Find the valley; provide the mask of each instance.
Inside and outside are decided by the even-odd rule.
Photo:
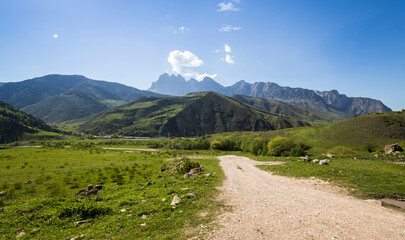
[[[181,96],[169,92],[153,93],[113,83],[91,80],[81,76],[48,75],[44,77],[0,86],[1,97],[5,102],[0,102],[0,218],[2,238],[51,239],[149,239],[206,239],[243,238],[253,236],[257,239],[307,237],[328,238],[332,236],[366,238],[380,234],[391,239],[403,239],[403,211],[394,205],[387,205],[386,201],[401,202],[405,197],[405,156],[401,150],[405,147],[405,111],[394,112],[373,100],[345,97],[334,91],[321,93],[310,90],[275,89],[276,92],[306,92],[292,99],[261,97],[228,93],[211,79],[189,82],[192,93]],[[316,219],[325,231],[307,229]],[[398,143],[396,150],[388,154],[384,146]],[[373,231],[365,231],[366,226],[378,224]],[[6,102],[14,102],[18,109]]]

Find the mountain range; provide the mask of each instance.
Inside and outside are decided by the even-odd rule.
[[[121,84],[112,82],[92,80],[80,75],[57,75],[55,74],[31,79],[20,82],[14,82],[6,83],[0,86],[0,100],[8,103],[49,123],[57,123],[75,119],[83,118],[91,115],[128,102],[138,98],[148,96],[163,97],[164,95],[152,92],[141,90]]]
[[[320,113],[331,115],[338,115],[345,117],[356,115],[361,115],[371,113],[393,111],[380,101],[375,99],[356,97],[348,97],[335,90],[322,92],[308,89],[298,88],[283,87],[271,82],[264,82],[248,83],[242,80],[236,83],[231,86],[225,87],[215,81],[212,78],[206,77],[200,82],[194,79],[186,80],[180,75],[170,75],[164,72],[151,86],[148,90],[153,92],[171,95],[182,95],[193,92],[208,91],[214,91],[223,95],[230,96],[235,94],[266,99],[272,99],[295,105],[302,106]]]
[[[180,97],[170,97],[162,98],[150,97],[140,98],[132,102],[119,107],[108,110],[95,116],[89,121],[82,125],[78,130],[88,133],[100,135],[103,134],[112,134],[138,136],[169,136],[173,137],[188,136],[200,136],[207,134],[234,131],[263,131],[295,127],[304,126],[310,126],[305,122],[291,118],[278,116],[255,108],[214,92],[204,92],[202,93],[195,93]]]

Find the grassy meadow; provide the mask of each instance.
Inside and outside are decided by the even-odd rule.
[[[217,190],[214,188],[222,182],[223,174],[216,159],[208,152],[199,158],[191,160],[199,162],[204,170],[204,174],[193,176],[185,180],[182,174],[173,170],[183,153],[178,151],[166,150],[159,152],[127,152],[119,150],[104,150],[97,146],[76,144],[68,147],[58,145],[38,148],[30,147],[11,147],[0,150],[0,191],[6,192],[0,198],[0,239],[14,239],[18,233],[25,232],[20,239],[67,239],[83,235],[85,239],[180,239],[197,235],[218,211],[219,204],[213,200]],[[86,189],[89,184],[100,184],[104,187],[95,196],[86,196],[74,195],[81,189]],[[171,206],[171,201],[176,194],[182,199],[176,207]],[[85,220],[82,224],[76,222]],[[194,197],[186,194],[193,193]],[[209,172],[212,176],[206,176]]]
[[[405,199],[405,168],[404,155],[391,156],[366,154],[354,154],[352,155],[340,155],[330,159],[329,165],[322,165],[300,161],[295,157],[284,157],[280,158],[255,156],[254,159],[261,161],[284,161],[286,164],[269,166],[267,165],[258,166],[259,168],[273,173],[279,175],[298,178],[315,178],[323,180],[340,187],[347,189],[349,193],[357,197],[364,198],[384,198]],[[316,159],[325,159],[326,157],[321,155]]]

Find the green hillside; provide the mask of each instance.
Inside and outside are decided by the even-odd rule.
[[[181,97],[155,98],[141,98],[125,105],[105,112],[94,118],[80,127],[79,130],[86,133],[97,134],[110,134],[144,136],[194,136],[215,133],[234,131],[262,131],[303,126],[308,126],[309,124],[298,120],[280,117],[257,109],[213,92],[191,94]]]
[[[357,117],[344,121],[324,126],[315,126],[292,129],[287,129],[255,133],[246,132],[242,133],[225,133],[221,135],[236,139],[248,137],[253,138],[259,136],[265,139],[270,139],[276,136],[284,136],[293,139],[294,141],[304,143],[312,146],[311,151],[315,153],[324,153],[331,148],[339,145],[346,146],[358,151],[367,151],[367,148],[382,149],[386,144],[399,143],[405,146],[405,111],[400,112],[392,112],[372,114]]]
[[[313,124],[327,124],[338,121],[347,119],[349,116],[345,113],[337,111],[330,111],[329,115],[322,114],[301,106],[293,105],[278,101],[269,99],[257,98],[241,95],[234,95],[230,97],[236,100],[258,108],[268,112],[282,116],[290,117],[296,119],[303,121],[309,122]]]
[[[31,114],[38,118],[51,123],[59,123],[72,120],[84,118],[91,115],[126,103],[126,101],[121,100],[118,96],[102,88],[89,83],[85,83],[76,88],[70,90],[65,93],[55,96],[49,97],[39,102],[23,108],[22,110]]]
[[[0,86],[0,100],[8,103],[49,123],[59,123],[67,121],[80,119],[105,110],[128,102],[141,97],[149,96],[162,97],[163,95],[156,93],[141,90],[121,84],[112,82],[94,80],[78,75],[60,75],[54,74],[18,82],[6,83]]]
[[[37,119],[32,116],[21,111],[6,103],[0,101],[0,143],[8,143],[20,139],[24,133],[34,133],[40,131],[38,130],[52,131],[52,128],[42,121]]]

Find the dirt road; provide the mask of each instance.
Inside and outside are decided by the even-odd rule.
[[[377,201],[359,200],[347,195],[342,190],[332,187],[326,183],[314,180],[300,180],[273,175],[254,167],[263,163],[254,161],[244,157],[234,156],[220,156],[221,165],[226,175],[226,179],[222,188],[223,192],[222,196],[227,204],[232,205],[232,212],[227,212],[219,217],[218,222],[222,227],[210,235],[208,239],[401,239],[405,239],[405,213],[397,211],[380,206]]]

